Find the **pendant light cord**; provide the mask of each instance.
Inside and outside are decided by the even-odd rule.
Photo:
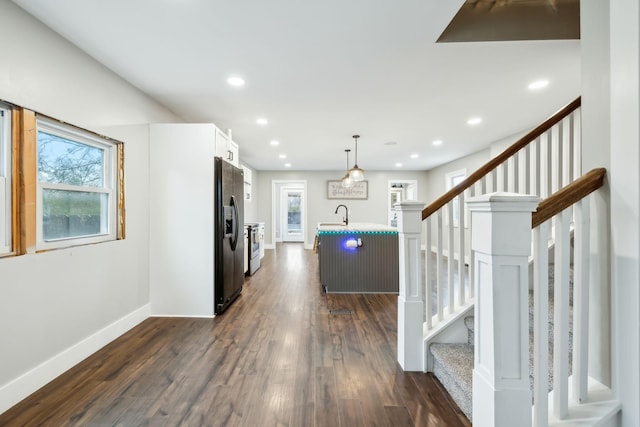
[[[354,167],[357,167],[357,162],[358,144],[357,146],[359,135],[354,135],[353,137],[355,141],[355,156]]]

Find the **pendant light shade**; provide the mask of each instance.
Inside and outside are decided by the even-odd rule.
[[[364,170],[358,167],[357,162],[357,146],[358,138],[361,136],[357,135],[354,135],[353,137],[355,141],[355,158],[354,167],[349,170],[348,172],[349,178],[354,182],[364,181]]]
[[[350,149],[346,149],[345,151],[347,154],[347,171],[344,177],[343,176],[341,180],[342,184],[342,187],[348,188],[352,186],[353,182],[349,174],[349,155]]]

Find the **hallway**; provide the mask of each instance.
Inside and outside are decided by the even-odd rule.
[[[396,361],[396,334],[397,308],[395,295],[355,295],[323,294],[318,279],[317,255],[297,243],[278,244],[276,251],[268,250],[260,270],[246,280],[242,295],[226,312],[214,319],[176,318],[150,318],[2,415],[0,425],[165,426],[446,426],[470,426],[469,422],[442,391],[440,384],[430,375],[401,372]]]

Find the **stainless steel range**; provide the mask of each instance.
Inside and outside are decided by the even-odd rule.
[[[260,229],[258,223],[245,223],[244,225],[248,232],[248,243],[247,247],[248,255],[248,271],[245,273],[248,275],[253,275],[260,266]]]

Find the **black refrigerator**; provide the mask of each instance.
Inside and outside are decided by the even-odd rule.
[[[214,177],[215,181],[214,210],[215,221],[214,232],[214,311],[216,315],[222,313],[241,293],[244,281],[244,218],[243,214],[244,202],[244,182],[243,171],[219,157],[214,157]]]

